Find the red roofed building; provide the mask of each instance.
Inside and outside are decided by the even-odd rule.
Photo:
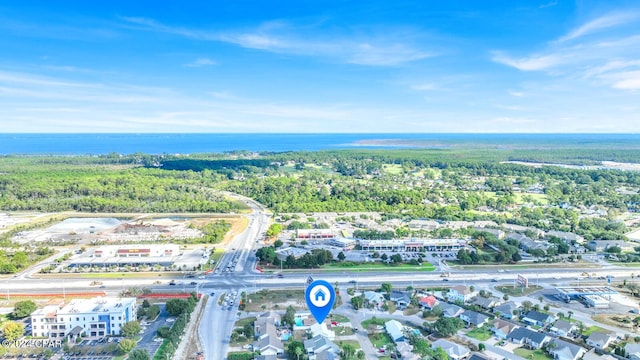
[[[421,307],[430,310],[434,308],[439,302],[433,295],[431,295],[424,297],[420,298],[419,302]]]

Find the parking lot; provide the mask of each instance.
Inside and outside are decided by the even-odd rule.
[[[168,314],[165,309],[165,304],[156,304],[160,306],[160,313],[157,319],[153,322],[147,324],[145,329],[141,340],[140,340],[136,349],[146,349],[152,359],[162,342],[161,340],[155,339],[157,331],[160,327],[166,326],[170,327],[172,323],[166,320],[170,319]]]

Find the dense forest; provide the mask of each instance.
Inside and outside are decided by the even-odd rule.
[[[498,222],[577,232],[588,238],[621,238],[626,229],[617,217],[627,211],[636,211],[640,203],[640,172],[615,170],[569,168],[554,166],[532,166],[502,162],[511,160],[592,165],[604,160],[629,161],[640,158],[640,150],[610,148],[595,146],[591,148],[509,149],[480,148],[476,149],[370,150],[269,153],[234,152],[229,154],[169,155],[148,155],[144,154],[65,157],[32,157],[6,156],[0,158],[0,210],[11,210],[110,212],[230,212],[240,210],[243,206],[220,195],[218,190],[226,190],[254,198],[277,213],[330,211],[335,212],[381,212],[384,219],[492,220]],[[582,216],[586,210],[599,213],[595,218]]]

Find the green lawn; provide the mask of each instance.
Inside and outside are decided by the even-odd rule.
[[[99,279],[103,278],[107,279],[120,278],[147,278],[154,275],[158,277],[173,277],[182,275],[182,273],[174,272],[176,273],[156,272],[124,272],[126,273],[118,272],[106,272],[102,273],[74,273],[64,274],[68,277],[74,277],[75,274],[82,278]]]
[[[481,328],[476,328],[466,334],[468,336],[476,339],[480,341],[485,341],[492,337],[493,335],[490,330],[484,327],[479,327]]]
[[[264,311],[267,309],[277,310],[286,303],[294,303],[296,308],[302,309],[305,303],[303,290],[268,290],[264,289],[256,293],[248,294],[248,303],[246,304],[245,311]],[[262,309],[262,305],[265,305],[265,309]],[[280,309],[284,310],[286,306]]]
[[[341,271],[348,270],[353,272],[374,271],[378,271],[378,270],[387,272],[400,271],[435,271],[435,266],[427,262],[423,262],[421,266],[408,264],[389,265],[376,262],[374,263],[355,263],[347,262],[345,263],[332,263],[321,266],[321,269],[328,271]]]
[[[210,260],[215,260],[215,263],[218,263],[221,258],[223,257],[225,250],[224,248],[220,247],[216,247],[214,250],[213,254],[211,255]]]
[[[533,285],[531,285],[527,288],[523,288],[519,286],[514,287],[513,285],[508,285],[510,286],[497,286],[496,289],[497,290],[505,294],[512,296],[523,296],[542,289],[542,287]]]
[[[346,340],[342,341],[337,342],[340,349],[343,349],[345,345],[351,345],[355,350],[354,356],[353,356],[346,358],[344,357],[341,359],[346,360],[357,360],[357,358],[355,355],[361,347],[359,342],[354,340]]]
[[[248,324],[250,324],[254,323],[257,319],[256,317],[250,317],[242,319],[241,319],[236,322],[235,327],[242,327]]]
[[[539,360],[549,360],[553,359],[553,358],[546,354],[544,351],[540,350],[536,350],[534,351],[522,348],[519,348],[514,350],[515,354],[522,357],[526,359]]]
[[[354,333],[352,328],[351,327],[343,326],[337,326],[331,328],[335,333],[336,336],[340,336],[353,335]]]
[[[391,319],[379,318],[377,318],[375,317],[370,319],[362,321],[361,325],[362,325],[363,328],[367,328],[370,325],[375,325],[384,326],[385,323]]]
[[[341,348],[345,345],[350,345],[354,347],[355,349],[359,349],[361,348],[360,343],[356,340],[338,340],[337,343]]]
[[[588,336],[592,333],[597,331],[599,332],[608,333],[609,331],[600,327],[596,325],[594,325],[587,328],[586,327],[582,333],[584,336]]]
[[[400,174],[403,172],[402,165],[396,164],[385,164],[384,166],[383,164],[382,170],[386,173],[395,175]]]
[[[345,323],[349,322],[349,319],[345,316],[337,314],[330,314],[329,316],[332,321],[335,321],[339,323]]]
[[[387,333],[375,333],[373,334],[369,334],[368,336],[374,347],[379,348],[380,348],[387,345],[393,344],[393,340],[389,337]]]

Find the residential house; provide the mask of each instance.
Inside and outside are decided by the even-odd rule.
[[[494,360],[488,356],[484,354],[478,353],[472,353],[468,360]]]
[[[629,359],[634,360],[640,360],[640,344],[636,343],[633,343],[629,342],[624,347],[626,355]]]
[[[493,308],[493,312],[503,318],[507,319],[511,319],[514,317],[513,312],[515,311],[519,311],[519,305],[512,301],[509,301],[505,303],[497,306]]]
[[[502,227],[507,230],[513,232],[522,232],[531,231],[535,233],[536,237],[540,237],[544,236],[545,232],[544,231],[534,227],[528,227],[519,225],[511,224],[503,224]]]
[[[581,358],[586,352],[586,350],[580,346],[560,339],[552,340],[553,344],[550,348],[549,352],[553,356],[555,360],[576,360]]]
[[[371,291],[364,291],[363,295],[367,306],[375,307],[375,308],[379,307],[383,305],[385,301],[384,296],[382,293]]]
[[[584,254],[586,253],[586,249],[584,246],[580,245],[570,245],[569,252],[571,254]]]
[[[313,356],[323,352],[331,352],[335,354],[338,354],[340,350],[338,346],[325,336],[319,335],[304,341],[304,346],[306,351],[308,355],[310,355],[310,359],[314,359],[311,356]]]
[[[253,347],[254,351],[259,351],[261,355],[280,355],[284,353],[284,348],[282,343],[280,339],[278,338],[276,328],[274,324],[269,322],[265,322],[263,328],[261,328],[261,333],[257,336],[257,340],[253,343]]]
[[[259,355],[255,357],[255,360],[277,360],[277,356],[275,355]]]
[[[520,248],[525,251],[536,250],[541,250],[545,252],[546,254],[547,249],[552,245],[546,241],[542,240],[534,240],[526,236],[522,235],[520,235],[523,239],[519,240]]]
[[[505,238],[506,233],[502,230],[482,227],[474,227],[473,229],[476,231],[489,233],[493,235],[497,238],[501,240]]]
[[[432,343],[432,349],[442,348],[446,352],[450,359],[455,360],[463,359],[467,358],[470,354],[470,350],[466,347],[449,341],[444,339],[439,339]]]
[[[340,360],[340,355],[328,350],[327,351],[323,351],[315,354],[315,360]],[[313,356],[309,356],[309,360],[313,360]]]
[[[557,320],[554,324],[550,329],[550,332],[556,335],[561,336],[567,337],[570,333],[576,329],[575,325],[568,321],[564,320]]]
[[[598,252],[604,252],[608,249],[614,247],[619,247],[623,251],[632,251],[637,244],[638,243],[629,242],[621,240],[592,240],[587,243],[587,247],[592,250]]]
[[[310,329],[312,325],[316,324],[317,322],[314,317],[310,313],[306,312],[298,312],[294,315],[296,319],[294,327],[294,331],[299,330],[308,330]]]
[[[457,317],[464,312],[464,309],[454,304],[446,303],[441,303],[440,306],[442,310],[445,317]]]
[[[312,337],[321,336],[323,336],[331,340],[335,340],[335,331],[331,330],[328,329],[326,324],[325,323],[317,324],[319,323],[315,323],[310,326],[309,331],[310,332]]]
[[[514,343],[525,345],[533,349],[540,349],[549,339],[545,334],[534,331],[524,328],[519,327],[512,330],[507,336],[508,340]]]
[[[394,302],[396,304],[397,308],[401,309],[401,310],[407,307],[411,302],[411,295],[409,292],[394,290],[392,290],[389,296],[390,301]]]
[[[488,321],[489,317],[483,314],[471,310],[467,310],[460,314],[460,319],[462,319],[468,325],[472,325],[477,327],[481,327],[483,325]]]
[[[583,355],[582,360],[616,360],[619,359],[611,355],[601,355],[597,353],[596,353],[595,349],[592,349]]]
[[[501,319],[495,319],[491,327],[491,330],[495,336],[502,339],[506,339],[509,333],[519,326],[515,324]]]
[[[257,317],[256,321],[254,321],[254,334],[257,338],[264,333],[266,333],[266,324],[269,323],[278,327],[281,321],[281,317],[278,313],[272,312],[266,312]]]
[[[404,328],[401,323],[395,320],[390,320],[385,323],[385,329],[387,333],[391,338],[394,342],[400,342],[405,340]]]
[[[439,301],[433,295],[429,295],[421,298],[419,300],[420,307],[426,310],[432,310],[434,306],[438,305]]]
[[[547,324],[551,323],[554,319],[552,315],[546,314],[538,311],[532,310],[526,313],[521,321],[530,325],[540,326],[544,326]]]
[[[501,299],[494,297],[484,298],[486,297],[477,296],[477,297],[473,299],[471,303],[472,305],[476,305],[484,309],[488,310],[497,306],[502,303]]]
[[[433,220],[419,219],[415,219],[410,221],[409,220],[408,227],[412,229],[417,229],[432,230],[437,229],[440,225],[437,221]]]
[[[413,346],[406,342],[399,342],[396,346],[396,351],[400,354],[399,359],[406,360],[420,360],[421,358],[420,356],[414,353],[413,352]]]
[[[579,243],[583,243],[585,239],[581,236],[574,233],[569,232],[557,231],[550,231],[545,234],[550,237],[553,236],[557,237],[563,240],[564,242],[569,243],[574,242]]]
[[[472,292],[467,286],[461,285],[456,285],[449,289],[447,296],[449,301],[466,303],[467,302],[477,295],[477,292],[475,291]]]
[[[611,334],[595,331],[593,331],[586,340],[587,345],[594,347],[599,350],[602,350],[609,346],[612,341],[615,340],[616,336],[615,334]]]

